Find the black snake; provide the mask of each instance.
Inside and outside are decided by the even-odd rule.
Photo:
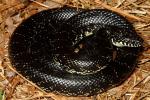
[[[126,20],[125,18],[118,14],[108,10],[104,9],[95,9],[91,10],[83,9],[79,9],[68,7],[61,7],[63,8],[45,10],[30,17],[22,22],[16,29],[12,35],[10,39],[9,46],[9,57],[12,64],[16,69],[19,72],[24,76],[35,83],[42,88],[47,91],[61,94],[71,96],[89,96],[106,91],[108,89],[118,85],[128,78],[135,68],[137,58],[142,47],[143,40],[138,36],[131,23]]]

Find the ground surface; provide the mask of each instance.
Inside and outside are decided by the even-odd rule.
[[[6,100],[4,99],[11,100],[118,100],[150,100],[150,0],[34,0],[0,0],[0,100]],[[25,19],[34,14],[42,10],[46,9],[59,7],[65,5],[66,5],[85,8],[103,8],[112,10],[117,12],[128,18],[133,24],[136,30],[139,34],[144,40],[145,41],[144,45],[145,49],[141,56],[140,56],[138,65],[135,71],[128,80],[118,87],[112,89],[104,93],[91,97],[67,97],[50,93],[46,93],[40,89],[36,87],[27,80],[22,77],[15,71],[13,66],[10,64],[7,51],[9,38],[13,32],[16,27]]]

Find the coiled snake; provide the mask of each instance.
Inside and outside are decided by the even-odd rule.
[[[46,10],[36,14],[23,21],[16,29],[12,35],[10,39],[9,46],[9,57],[12,64],[16,69],[20,73],[27,78],[32,81],[45,90],[49,92],[59,93],[64,95],[73,96],[90,96],[95,94],[100,93],[120,84],[129,77],[135,68],[137,58],[142,46],[142,40],[137,34],[130,22],[120,15],[111,11],[103,9],[95,9],[91,10],[79,9],[68,7],[61,7],[63,8]]]

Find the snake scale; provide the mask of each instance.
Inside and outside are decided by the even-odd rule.
[[[43,89],[48,92],[52,92],[61,94],[69,96],[91,96],[105,91],[122,83],[128,78],[135,68],[138,57],[142,47],[143,41],[137,34],[134,28],[130,22],[122,16],[114,12],[104,9],[78,9],[66,6],[61,8],[45,10],[33,15],[22,22],[16,29],[13,33],[10,39],[8,48],[10,61],[17,71]]]

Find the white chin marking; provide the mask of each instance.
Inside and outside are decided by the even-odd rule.
[[[117,47],[140,47],[141,45],[137,42],[136,41],[130,41],[133,42],[133,44],[130,43],[130,44],[125,42],[123,43],[123,42],[115,42],[113,39],[111,39],[112,40],[112,43],[114,46],[117,46]],[[134,44],[134,45],[133,45]]]
[[[120,47],[125,47],[126,46],[126,42],[124,45],[122,42],[115,42],[113,41],[115,40],[111,39],[112,40],[112,44],[115,46]]]
[[[86,31],[85,34],[85,36],[89,36],[93,34],[93,32],[90,32]]]

